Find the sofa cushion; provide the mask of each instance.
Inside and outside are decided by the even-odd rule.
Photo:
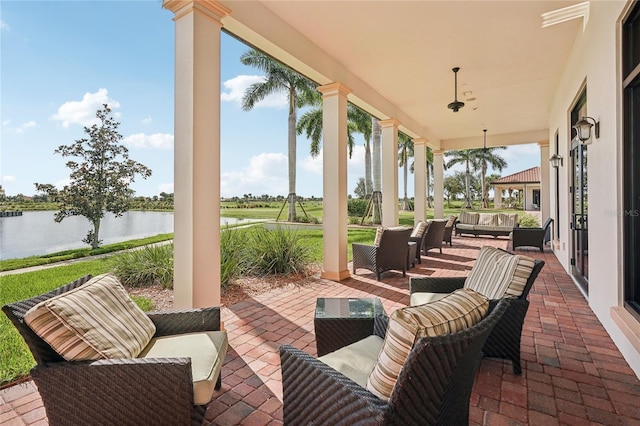
[[[499,299],[505,297],[515,298],[520,297],[525,287],[527,281],[534,267],[534,259],[523,255],[515,255],[490,246],[483,246],[473,267],[465,281],[464,288],[470,288],[484,295],[489,299]]]
[[[481,320],[488,311],[488,301],[484,296],[470,289],[459,289],[437,301],[423,305],[407,307],[396,310],[390,316],[385,339],[376,364],[367,381],[367,389],[374,394],[385,401],[389,399],[401,370],[415,342],[421,338],[453,333],[472,326]]]
[[[147,316],[129,297],[126,291],[115,276],[107,273],[95,277],[83,285],[72,290],[44,301],[31,308],[25,315],[25,322],[56,351],[67,360],[92,360],[110,358],[131,358],[137,356],[149,342],[155,333],[155,326]]]
[[[518,215],[517,213],[511,214],[502,213],[498,213],[497,216],[497,225],[503,227],[513,228],[517,226],[518,222]]]
[[[211,399],[216,381],[220,373],[221,367],[228,348],[228,339],[225,331],[209,331],[165,336],[153,338],[140,354],[139,358],[171,358],[186,357],[191,358],[191,366],[194,391],[194,405],[206,405]]]
[[[437,301],[447,296],[450,293],[438,293],[420,292],[416,292],[411,294],[410,299],[410,306],[415,306],[433,302]]]
[[[493,213],[480,213],[478,219],[477,225],[488,226],[496,226],[498,225],[497,214]]]
[[[330,366],[355,382],[364,388],[366,387],[367,380],[373,369],[376,363],[383,344],[383,339],[376,335],[372,335],[361,340],[318,358],[321,361]]]
[[[414,228],[410,236],[411,237],[415,238],[419,238],[423,236],[428,226],[427,222],[421,221],[419,221],[417,225]]]
[[[470,212],[462,211],[460,214],[459,218],[459,222],[464,224],[475,225],[478,223],[479,218],[479,214],[475,212]]]
[[[474,230],[477,225],[461,223],[460,222],[456,224],[456,229],[461,230]]]

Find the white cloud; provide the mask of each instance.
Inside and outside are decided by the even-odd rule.
[[[9,25],[4,22],[5,21],[0,20],[0,30],[5,31],[10,31],[10,29]]]
[[[16,181],[16,177],[14,176],[8,175],[4,175],[6,176],[2,176],[1,181],[2,179],[2,183],[12,183]]]
[[[142,124],[147,125],[151,123],[153,121],[150,115],[148,116],[142,120]]]
[[[169,183],[159,184],[158,189],[159,193],[164,192],[169,194],[174,192],[174,183],[173,182]]]
[[[20,125],[16,127],[10,127],[11,121],[12,120],[7,120],[3,121],[2,125],[7,128],[8,131],[17,134],[22,134],[28,129],[34,128],[38,127],[38,126],[37,122],[32,120],[27,122],[25,122]]]
[[[364,176],[365,148],[361,145],[356,145],[353,150],[352,157],[348,160],[347,165],[348,171],[350,175],[360,174],[360,176]],[[323,151],[321,148],[319,155],[315,158],[308,156],[300,162],[300,167],[304,170],[315,174],[322,175],[323,171]]]
[[[173,146],[174,136],[171,134],[165,134],[159,133],[148,135],[141,133],[137,133],[124,138],[123,142],[127,145],[137,148],[164,149],[171,149]]]
[[[53,185],[59,190],[61,190],[66,186],[70,185],[71,181],[72,180],[68,177],[58,181]]]
[[[223,82],[224,89],[221,95],[221,101],[233,102],[240,106],[245,92],[248,87],[253,84],[262,82],[265,80],[265,76],[252,75],[239,75],[229,80]],[[286,108],[288,104],[287,98],[284,92],[278,92],[270,95],[255,105],[255,107]]]
[[[288,192],[288,179],[287,175],[288,163],[287,157],[281,153],[262,153],[250,158],[248,166],[239,171],[223,173],[221,177],[221,196],[225,197],[240,196],[249,193],[256,195],[268,194],[273,195],[286,195]]]
[[[120,103],[109,97],[107,89],[101,88],[96,93],[85,93],[81,101],[70,101],[66,102],[59,107],[57,113],[51,117],[53,120],[60,121],[63,128],[67,128],[72,124],[79,124],[83,126],[90,126],[97,123],[98,119],[95,116],[96,111],[102,108],[103,104],[107,104],[113,110],[120,107]],[[119,114],[113,112],[114,117],[118,118]]]

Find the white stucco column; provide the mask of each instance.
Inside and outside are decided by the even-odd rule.
[[[444,150],[433,150],[433,159],[434,181],[434,218],[436,219],[443,218],[444,214],[444,157],[443,159]]]
[[[341,83],[332,83],[318,88],[323,97],[323,261],[322,278],[339,281],[350,277],[347,262],[347,231],[348,219],[347,202],[348,198],[347,175],[347,97],[351,90]]]
[[[413,139],[414,147],[414,186],[415,190],[414,211],[414,223],[416,224],[420,221],[426,221],[426,199],[427,195],[426,184],[426,139],[422,138]]]
[[[397,138],[399,121],[395,119],[380,120],[381,131],[382,147],[381,151],[382,161],[382,226],[387,227],[396,226],[398,223],[398,145]]]
[[[216,306],[220,304],[220,85],[220,39],[221,19],[231,12],[223,6],[209,1],[164,0],[163,6],[175,14],[175,97],[174,128],[174,307],[182,308]]]
[[[540,195],[541,225],[549,217],[551,216],[550,203],[551,186],[549,154],[549,141],[538,142],[540,149],[540,164],[541,170]]]

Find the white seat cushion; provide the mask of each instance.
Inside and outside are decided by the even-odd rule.
[[[379,353],[382,347],[384,340],[378,336],[373,335],[318,358],[321,361],[338,371],[364,388],[366,387],[367,380],[377,361]]]
[[[410,295],[410,306],[415,306],[433,302],[437,301],[443,298],[450,293],[435,293],[421,292],[417,292]]]
[[[194,405],[201,405],[207,404],[211,400],[216,381],[218,377],[227,351],[228,341],[226,331],[209,331],[176,335],[164,336],[152,339],[148,346],[140,354],[139,358],[166,358],[187,357],[191,358],[191,365],[194,390]]]

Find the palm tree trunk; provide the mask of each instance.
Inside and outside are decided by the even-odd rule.
[[[374,194],[373,201],[373,223],[377,224],[381,223],[381,151],[381,128],[377,120],[373,117],[371,117],[372,122],[373,158],[373,190]]]
[[[93,238],[91,242],[92,249],[96,249],[99,248],[99,234],[101,223],[101,219],[98,217],[93,220],[93,228],[94,226],[93,234]]]
[[[407,190],[408,170],[408,166],[407,149],[406,144],[403,148],[403,159],[404,163],[403,174],[404,183],[403,186],[404,192],[403,209],[407,211],[412,210],[408,200]]]
[[[433,208],[430,197],[430,177],[429,164],[427,164],[426,169],[426,192],[427,204],[427,208]]]
[[[470,173],[469,162],[467,159],[466,164],[465,185],[465,207],[466,209],[470,209],[472,208],[470,191]]]
[[[295,92],[293,91],[289,94],[290,102],[290,107],[288,121],[288,167],[289,189],[289,200],[288,221],[292,222],[296,220],[296,210],[295,206],[296,198],[296,148],[296,120],[295,97]]]
[[[484,209],[488,208],[488,197],[486,185],[486,176],[487,166],[486,162],[482,162],[481,176],[482,198],[482,204]]]
[[[370,141],[366,139],[365,144],[365,194],[367,197],[370,196],[373,190],[372,187],[372,171],[371,148]]]

